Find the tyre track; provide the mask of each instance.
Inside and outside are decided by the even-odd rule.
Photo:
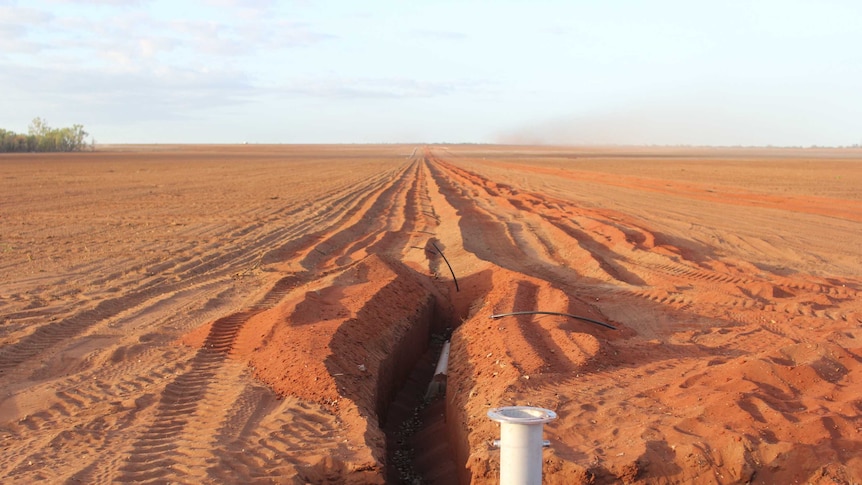
[[[622,222],[621,217],[610,217],[581,208],[574,208],[561,201],[550,201],[537,194],[522,193],[508,185],[494,182],[430,155],[434,174],[450,198],[457,195],[463,200],[451,202],[469,219],[482,225],[483,232],[497,233],[495,244],[486,240],[469,246],[482,259],[525,260],[533,263],[510,266],[516,271],[549,280],[556,278],[599,297],[596,289],[672,307],[678,310],[725,317],[746,324],[755,322],[745,311],[777,311],[790,316],[844,320],[848,315],[832,300],[849,298],[855,291],[832,284],[817,285],[775,275],[747,264],[744,268],[735,268],[733,264],[716,260],[700,262],[687,260],[684,251],[666,250],[658,243],[659,237],[641,225]],[[583,250],[583,257],[571,252],[563,257],[556,255],[553,247],[571,247],[570,240]],[[710,307],[706,308],[688,294],[687,288],[696,288],[698,293],[711,295]],[[583,276],[615,286],[584,285]],[[765,284],[774,289],[768,298],[759,296],[760,287]],[[523,223],[517,219],[537,217],[539,222]],[[484,201],[465,201],[474,198],[496,200],[494,205]],[[816,298],[812,293],[830,296],[829,302]],[[515,209],[529,214],[511,214]],[[482,235],[471,234],[468,239]],[[574,275],[573,266],[579,269]]]
[[[230,401],[225,395],[230,388],[222,386],[219,391],[216,377],[221,372],[239,331],[250,318],[275,306],[302,281],[318,276],[328,268],[334,257],[320,259],[308,256],[316,253],[322,243],[317,243],[304,250],[306,255],[301,264],[307,271],[282,278],[255,304],[246,310],[215,320],[205,340],[203,346],[189,363],[189,369],[166,386],[160,397],[152,423],[133,444],[128,458],[120,468],[118,480],[139,482],[179,476],[193,477],[192,470],[200,469],[203,464],[194,454],[184,453],[177,449],[176,444],[194,422],[209,414],[203,410],[208,396],[213,393],[218,394],[217,402]],[[341,199],[351,207],[324,233],[331,234],[324,239],[327,249],[333,252],[349,248],[349,239],[367,228],[368,224],[361,221],[376,221],[395,204],[396,198],[406,190],[407,168],[400,168],[398,176],[388,180],[382,179],[375,189],[353,192],[354,197]],[[199,430],[205,434],[221,429],[222,434],[230,427],[224,423],[233,418],[225,413],[215,428]],[[374,230],[381,230],[386,225],[374,226]]]
[[[547,280],[563,280],[572,283],[583,280],[585,275],[603,282],[616,282],[629,283],[620,275],[624,272],[613,269],[616,264],[609,263],[604,256],[614,253],[608,250],[599,251],[600,246],[582,231],[576,232],[573,226],[560,223],[560,215],[547,214],[538,209],[535,213],[521,214],[524,202],[507,199],[501,194],[513,192],[509,186],[493,183],[433,157],[433,172],[438,183],[451,197],[460,193],[462,198],[449,200],[469,222],[462,223],[462,231],[466,232],[465,227],[479,226],[484,229],[480,234],[472,230],[465,239],[468,249],[481,259],[491,261],[507,261],[511,269]],[[481,189],[498,203],[474,204],[472,197],[465,194],[478,194]],[[571,239],[577,245],[553,243],[553,239],[542,239],[543,234]],[[570,251],[566,258],[556,254],[553,247],[563,247]],[[495,231],[497,241],[490,241],[482,234]],[[469,244],[469,239],[483,239],[480,243]],[[516,218],[529,218],[533,222],[523,223]],[[480,184],[474,189],[465,188],[469,184]],[[539,200],[535,195],[529,194],[530,200]],[[581,252],[571,252],[580,247]],[[507,246],[500,241],[507,241]],[[628,278],[636,283],[635,278]],[[511,261],[524,262],[519,264]]]
[[[84,311],[62,320],[58,323],[42,325],[29,335],[12,344],[7,345],[0,349],[0,376],[9,372],[23,363],[31,361],[34,357],[57,345],[70,340],[97,325],[104,323],[136,308],[159,302],[167,295],[189,291],[208,286],[209,281],[198,282],[196,278],[190,278],[183,281],[147,289],[100,302],[92,309]]]
[[[255,305],[247,310],[232,314],[215,321],[201,348],[190,361],[188,370],[166,385],[160,396],[152,422],[133,444],[128,458],[120,468],[118,480],[136,482],[164,479],[169,476],[184,475],[183,465],[187,465],[187,470],[199,469],[201,465],[197,458],[177,449],[177,443],[186,431],[186,427],[201,413],[206,414],[201,408],[205,403],[208,393],[212,391],[218,376],[222,375],[222,367],[228,357],[240,328],[251,317],[269,308],[283,298],[301,279],[292,275],[282,279]]]
[[[73,302],[27,309],[23,297],[8,308],[17,323],[26,318],[39,325],[27,335],[0,347],[0,378],[11,383],[24,376],[42,355],[59,365],[73,342],[102,337],[124,341],[112,356],[97,351],[85,353],[70,378],[45,373],[42,394],[48,397],[42,408],[25,403],[36,410],[17,423],[4,423],[0,429],[3,439],[16,437],[14,446],[5,448],[0,464],[0,475],[27,482],[37,479],[77,482],[150,481],[206,481],[205,470],[223,469],[243,461],[237,457],[266,456],[266,469],[250,470],[247,476],[254,480],[289,475],[289,470],[312,466],[311,480],[324,478],[329,464],[308,462],[308,458],[284,460],[285,456],[301,457],[306,439],[318,439],[322,428],[311,424],[318,414],[280,408],[273,393],[250,390],[254,405],[242,397],[250,377],[241,364],[227,361],[238,331],[249,318],[278,304],[300,281],[324,275],[340,266],[332,258],[313,262],[307,270],[289,271],[251,306],[215,320],[203,348],[193,354],[166,351],[162,330],[194,324],[170,320],[179,300],[215,295],[213,304],[201,304],[199,316],[184,307],[180,312],[185,318],[201,318],[228,301],[234,304],[251,291],[242,286],[272,277],[255,270],[270,264],[269,271],[315,249],[314,237],[330,238],[347,228],[357,234],[369,228],[377,234],[355,245],[333,244],[350,259],[367,250],[402,251],[415,222],[418,161],[377,163],[375,172],[356,176],[300,203],[251,203],[248,209],[191,223],[166,221],[167,230],[137,246],[139,256],[116,255],[77,266],[76,273],[18,282],[24,290],[36,284],[46,286],[75,284],[83,288]],[[117,226],[130,227],[132,232],[149,234],[151,229],[132,220],[96,228],[91,234],[92,243],[110,244]],[[235,431],[238,448],[230,460],[214,465],[213,441],[218,431],[223,437]],[[100,456],[74,456],[56,450],[79,440]],[[280,410],[296,414],[297,420],[283,421],[269,415]],[[120,331],[142,338],[139,344],[117,336]],[[40,473],[38,468],[76,471],[64,474]],[[158,367],[165,358],[175,360],[167,369]],[[152,326],[154,341],[141,326]],[[225,402],[227,410],[208,403]],[[335,422],[324,425],[334,434]],[[94,420],[89,411],[104,414]],[[100,299],[88,303],[86,294]],[[122,296],[104,299],[110,292]],[[48,323],[47,317],[64,317]],[[106,399],[112,407],[102,409]]]
[[[98,323],[111,319],[132,308],[140,306],[163,295],[178,292],[213,279],[229,276],[236,268],[250,265],[253,261],[262,259],[261,252],[274,242],[282,238],[288,238],[320,223],[313,220],[302,220],[284,229],[280,229],[251,240],[240,237],[233,243],[233,249],[211,253],[207,259],[187,266],[179,266],[178,272],[168,272],[176,266],[175,259],[161,266],[150,266],[147,272],[162,275],[139,284],[137,289],[125,288],[123,296],[97,303],[94,308],[80,312],[53,324],[49,323],[39,327],[31,334],[14,343],[0,348],[0,376],[54,346],[79,335]],[[386,183],[387,173],[350,188],[345,194],[338,194],[335,203],[341,208],[369,191],[369,184],[378,185]],[[123,273],[119,272],[94,279],[92,284],[111,281]],[[250,226],[237,233],[251,234],[252,230]],[[323,217],[321,222],[326,222],[327,218]],[[368,194],[362,200],[368,199]]]
[[[8,476],[33,477],[34,469],[27,464],[66,460],[81,464],[71,480],[96,481],[159,481],[180,477],[195,481],[206,478],[199,475],[201,457],[212,453],[211,449],[199,449],[196,445],[180,449],[187,436],[211,433],[222,426],[217,419],[225,412],[207,403],[235,400],[237,377],[231,378],[225,361],[239,328],[249,317],[277,304],[303,276],[282,278],[257,303],[246,310],[217,320],[203,348],[189,360],[180,361],[167,372],[146,371],[139,362],[152,360],[154,349],[140,351],[134,346],[120,347],[113,359],[123,364],[106,368],[116,377],[104,376],[109,381],[120,375],[138,375],[132,379],[122,379],[113,387],[96,386],[97,381],[69,382],[54,394],[55,403],[23,420],[19,430],[38,433],[43,437],[31,439],[10,458],[19,464],[2,461]],[[241,229],[227,231],[184,229],[182,237],[191,239],[201,235],[212,243],[172,246],[172,254],[164,261],[144,262],[128,257],[121,271],[105,272],[95,263],[86,271],[97,276],[84,283],[88,285],[116,285],[114,291],[126,293],[123,297],[97,302],[93,308],[79,312],[55,324],[40,327],[24,339],[0,350],[0,369],[7,371],[53,348],[111,322],[136,321],[135,314],[165,312],[164,302],[173,298],[183,298],[210,285],[225,288],[224,282],[240,268],[250,266],[269,256],[269,263],[278,263],[278,256],[289,256],[288,250],[309,247],[301,237],[309,230],[324,231],[343,223],[342,214],[369,211],[361,204],[388,188],[403,200],[405,167],[397,167],[340,187],[301,207],[287,206],[268,215],[250,212],[248,218],[259,222],[244,225]],[[107,398],[151,395],[152,404],[136,399],[146,409],[141,413],[132,413],[123,425],[125,433],[98,434],[99,430],[51,432],[60,421],[73,418],[82,430],[88,430],[91,425],[81,419],[100,393]],[[75,438],[93,441],[92,448],[104,454],[97,462],[40,451]],[[276,451],[269,461],[270,465],[300,446],[249,441],[249,447],[264,445]],[[129,433],[138,434],[131,447],[121,454],[114,447]],[[379,203],[378,213],[395,201],[392,197]],[[392,183],[394,177],[402,181],[397,185]],[[268,469],[256,474],[266,476]]]

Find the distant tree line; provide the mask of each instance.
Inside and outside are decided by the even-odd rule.
[[[0,152],[67,152],[80,151],[93,148],[94,144],[87,144],[86,139],[89,134],[84,129],[83,125],[75,124],[71,127],[59,128],[50,128],[42,118],[36,117],[29,126],[29,131],[27,135],[17,133],[0,128]]]

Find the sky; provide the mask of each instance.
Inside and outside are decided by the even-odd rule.
[[[24,133],[33,117],[43,117],[52,128],[81,123],[98,143],[488,143],[834,146],[862,144],[862,1],[749,0],[463,1],[87,0],[0,0],[0,128]]]

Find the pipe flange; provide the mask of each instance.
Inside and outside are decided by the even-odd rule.
[[[509,406],[507,407],[493,408],[488,411],[487,416],[493,420],[502,423],[531,425],[532,424],[542,424],[553,420],[557,418],[557,414],[553,411],[542,408],[527,406]]]

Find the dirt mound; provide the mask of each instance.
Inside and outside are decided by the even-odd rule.
[[[231,356],[248,362],[255,377],[282,396],[288,396],[322,407],[339,425],[338,443],[352,453],[335,455],[349,468],[366,472],[357,480],[380,481],[384,462],[385,442],[382,427],[389,402],[427,346],[435,310],[434,290],[426,276],[420,276],[402,264],[372,255],[322,277],[297,285],[286,297],[267,309],[245,319],[233,342]],[[206,348],[217,322],[193,331],[184,339],[186,343]]]

